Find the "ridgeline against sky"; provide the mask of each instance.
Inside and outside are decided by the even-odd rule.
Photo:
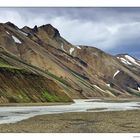
[[[140,8],[0,8],[0,22],[5,22],[10,21],[17,25],[17,26],[22,27],[26,25],[32,27],[35,25],[41,25],[49,23],[51,24],[59,30],[62,36],[72,43],[76,45],[86,45],[95,46],[103,50],[113,54],[124,53],[128,53],[135,57],[140,58]]]

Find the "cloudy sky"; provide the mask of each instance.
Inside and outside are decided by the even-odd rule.
[[[60,31],[61,36],[62,36],[73,44],[78,45],[87,45],[94,46],[112,54],[124,53],[128,53],[135,57],[140,58],[140,8],[0,8],[0,22],[5,22],[10,21],[17,25],[20,28],[26,25],[30,27],[34,27],[34,25],[40,26],[41,25],[50,23]]]

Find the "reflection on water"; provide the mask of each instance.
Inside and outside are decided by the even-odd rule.
[[[135,101],[129,102],[131,101],[125,102],[112,102],[114,101],[109,102],[105,102],[100,99],[92,99],[84,100],[78,99],[80,100],[73,100],[76,102],[70,105],[64,105],[46,106],[37,106],[15,107],[0,107],[0,124],[9,123],[14,123],[37,115],[50,114],[62,113],[69,112],[86,112],[86,111],[90,112],[94,112],[111,111],[118,111],[127,110],[140,109],[140,102],[133,102]]]

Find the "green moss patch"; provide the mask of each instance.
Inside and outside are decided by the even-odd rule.
[[[11,69],[16,70],[22,70],[22,69],[15,66],[13,66],[7,63],[7,62],[0,58],[0,68],[3,68],[13,70]]]
[[[42,94],[43,99],[44,98],[49,102],[66,102],[70,100],[68,98],[61,95],[62,96],[58,96],[54,94],[50,93],[46,90],[46,92],[45,90]]]
[[[27,94],[23,92],[25,91],[20,90],[15,93],[16,94],[11,94],[11,97],[9,94],[7,98],[8,98],[9,102],[13,102],[20,103],[18,102],[23,103],[27,103],[31,102],[30,98],[26,95]]]

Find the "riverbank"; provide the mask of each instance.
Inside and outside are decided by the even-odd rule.
[[[47,102],[45,103],[10,103],[4,104],[0,104],[0,107],[11,107],[15,106],[16,107],[20,107],[33,106],[49,106],[62,105],[69,105],[75,103],[73,102]]]
[[[64,105],[69,105],[75,103],[75,100],[82,100],[80,99],[76,99],[74,100],[72,101],[74,102],[47,102],[41,103],[43,102],[33,103],[8,103],[0,104],[0,107],[11,107],[13,106],[18,107],[22,106],[20,107],[24,106],[22,107],[27,106],[49,106]],[[135,102],[133,101],[138,102],[140,102],[140,98],[136,98],[134,97],[132,98],[95,98],[91,99],[93,98],[87,99],[82,99],[85,100],[90,100],[87,102],[94,102],[92,101],[96,102],[94,101],[99,102],[104,102],[113,103],[117,102],[117,103],[121,102],[119,103],[128,102]]]
[[[122,111],[102,112],[85,112],[71,113],[53,114],[36,116],[13,124],[1,124],[0,127],[0,132],[19,133],[133,133],[140,133],[140,110],[133,110],[131,111]]]

